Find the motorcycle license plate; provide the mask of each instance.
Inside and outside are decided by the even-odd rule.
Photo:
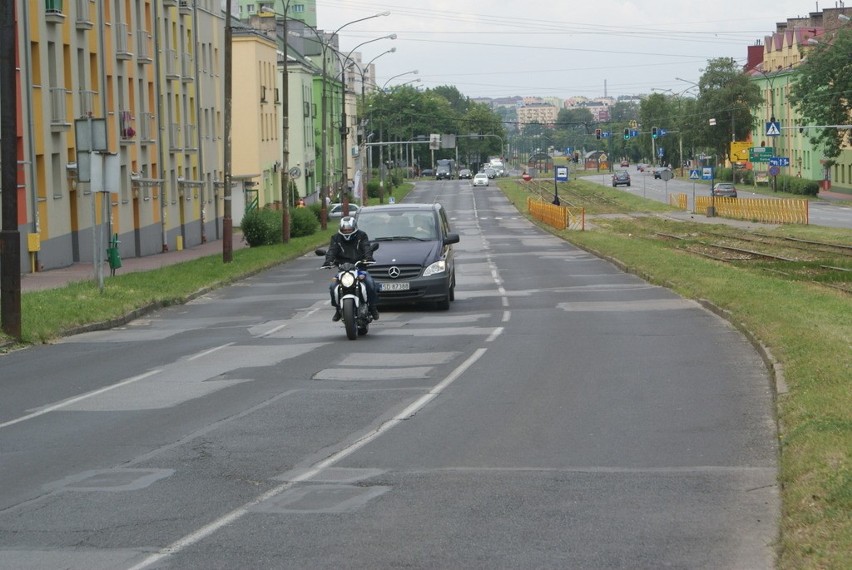
[[[409,282],[385,282],[381,284],[381,291],[405,291],[409,290],[410,286]]]

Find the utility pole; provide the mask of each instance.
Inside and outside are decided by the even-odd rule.
[[[231,159],[232,123],[232,33],[231,20],[232,0],[226,0],[225,29],[225,90],[224,127],[225,135],[223,156],[224,160],[224,201],[223,224],[223,263],[230,263],[233,259],[233,238],[231,189],[232,169]]]
[[[284,4],[283,25],[283,39],[282,90],[281,94],[282,100],[282,142],[283,148],[281,174],[282,212],[282,241],[287,244],[291,238],[290,217],[289,213],[290,205],[289,154],[289,96],[288,73],[288,30],[287,21],[290,1],[289,0]]]
[[[0,265],[0,319],[4,333],[16,339],[21,339],[21,273],[20,234],[17,221],[17,129],[16,54],[15,0],[0,0],[0,106],[0,115],[2,147],[0,151],[0,164],[2,168],[2,228],[0,232],[0,257],[3,261]]]

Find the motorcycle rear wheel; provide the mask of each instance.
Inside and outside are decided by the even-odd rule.
[[[343,300],[342,315],[348,340],[356,340],[358,336],[356,317],[356,308],[354,299],[349,298]]]

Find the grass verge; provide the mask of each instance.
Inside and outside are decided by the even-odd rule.
[[[610,259],[651,282],[670,288],[686,298],[708,301],[726,313],[730,321],[767,347],[783,368],[787,391],[775,397],[781,450],[779,484],[783,507],[777,549],[780,570],[852,568],[852,368],[852,300],[848,294],[793,280],[752,268],[736,266],[689,255],[670,243],[648,237],[655,225],[662,231],[671,230],[674,223],[681,233],[707,231],[707,224],[643,218],[619,217],[595,219],[593,231],[557,231],[542,225],[545,229],[587,250]],[[623,213],[637,211],[634,198],[587,182],[574,181],[570,191],[580,203],[604,196],[607,211],[621,204]],[[782,226],[772,230],[773,234],[846,243],[852,242],[852,231],[806,226]],[[526,214],[527,189],[514,181],[501,181],[500,187],[522,214]]]

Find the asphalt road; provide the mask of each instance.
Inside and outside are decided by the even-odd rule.
[[[320,258],[306,256],[179,307],[169,308],[115,330],[85,334],[0,356],[0,568],[190,568],[771,568],[779,514],[775,430],[770,380],[758,355],[738,331],[705,309],[542,232],[521,217],[495,187],[472,189],[465,181],[420,182],[408,201],[443,201],[462,240],[457,246],[458,284],[451,310],[387,309],[365,338],[347,341],[341,323],[332,323]]]
[[[650,171],[641,172],[636,170],[635,166],[627,169],[630,173],[632,179],[630,188],[620,184],[617,189],[660,202],[668,203],[668,196],[673,193],[683,193],[687,195],[689,210],[693,208],[695,196],[710,196],[709,184],[683,179],[678,177],[666,182],[660,179],[655,179]],[[808,207],[808,216],[810,225],[838,228],[852,229],[852,208],[845,206],[839,206],[829,201],[811,201]],[[742,198],[775,199],[772,195],[761,194],[750,191],[750,186],[737,185],[738,196]],[[611,187],[611,176],[609,172],[582,177],[586,180]]]

